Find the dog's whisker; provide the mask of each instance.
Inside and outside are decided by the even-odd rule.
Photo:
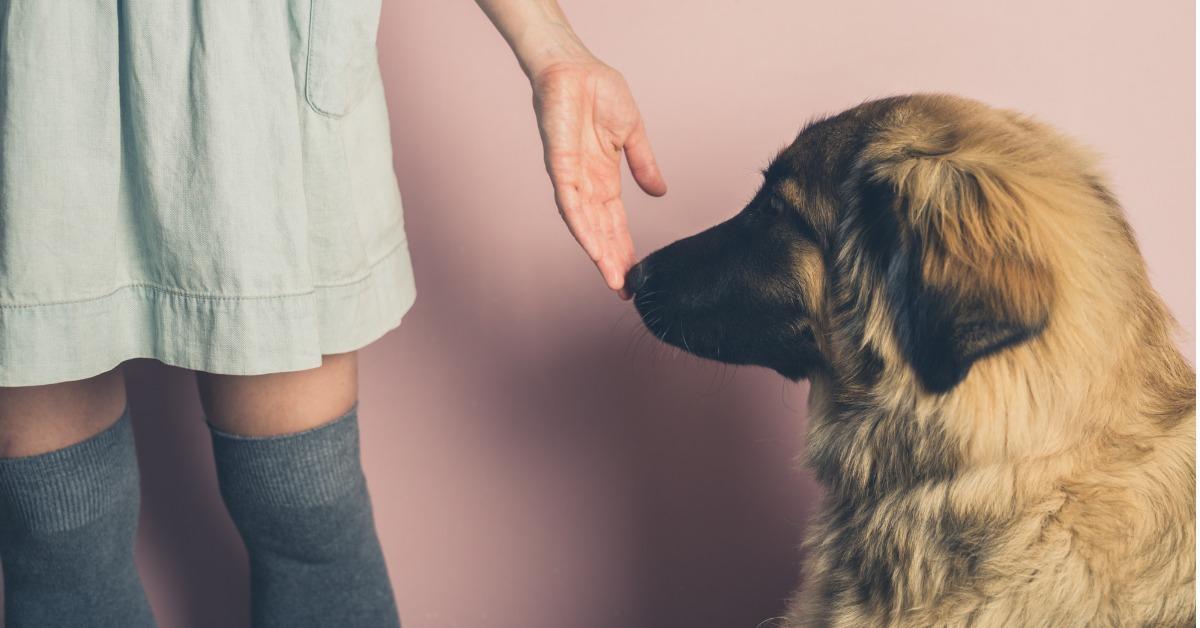
[[[706,393],[710,395],[714,395],[719,392],[719,388],[717,388],[718,376],[721,371],[721,364],[714,362],[711,374],[709,375],[708,382],[706,389]]]
[[[639,351],[643,343],[646,339],[651,337],[652,335],[649,329],[645,327],[643,327],[638,330],[633,347],[633,353],[632,357],[636,359]]]
[[[633,352],[636,346],[638,340],[644,332],[644,327],[632,329],[625,342],[624,349],[624,358],[631,359],[636,356]]]
[[[794,414],[798,414],[802,411],[792,406],[787,400],[786,395],[786,387],[790,382],[786,379],[781,381],[781,395],[780,397],[782,405],[790,412]]]
[[[732,384],[736,377],[740,367],[740,365],[734,365],[728,370],[729,376],[726,385],[732,385]]]
[[[613,334],[617,329],[620,323],[628,316],[630,312],[629,310],[625,310],[617,317],[615,319],[609,329],[609,335]]]
[[[657,335],[660,344],[655,346],[655,350],[652,356],[651,363],[652,367],[657,365],[657,361],[659,352],[663,346],[667,346],[665,339],[670,329],[670,325],[661,332],[661,333]]]

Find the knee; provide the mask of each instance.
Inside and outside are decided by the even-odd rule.
[[[277,504],[234,502],[226,500],[230,514],[252,557],[256,554],[264,553],[305,563],[326,563],[347,560],[346,549],[362,547],[364,542],[374,542],[375,535],[372,511],[365,484],[361,482],[346,493],[326,502],[304,506],[282,506]]]
[[[0,531],[7,531],[7,535],[40,536],[60,535],[100,520],[112,520],[114,530],[131,530],[136,523],[139,501],[139,477],[131,421],[127,413],[123,413],[115,423],[88,439],[70,446],[34,456],[0,459],[0,525]]]

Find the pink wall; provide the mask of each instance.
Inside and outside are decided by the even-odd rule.
[[[381,533],[407,628],[748,627],[777,614],[796,576],[797,542],[818,490],[794,461],[803,444],[805,388],[749,368],[730,373],[638,340],[632,308],[610,296],[558,220],[542,165],[527,86],[503,43],[470,1],[386,2],[380,48],[392,109],[393,135],[420,295],[404,325],[363,353],[362,413],[365,455]],[[1181,339],[1194,356],[1194,5],[1184,0],[1139,5],[1121,2],[897,2],[576,0],[563,3],[589,46],[629,78],[672,190],[662,201],[628,194],[635,239],[643,253],[730,216],[753,193],[761,165],[809,119],[878,96],[917,90],[951,91],[1031,112],[1085,140],[1101,153],[1145,249],[1154,281],[1186,329]],[[247,604],[244,559],[215,491],[207,439],[187,373],[139,361],[129,367],[146,492],[138,553],[162,626],[244,626]]]

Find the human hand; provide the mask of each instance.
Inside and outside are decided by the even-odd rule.
[[[580,59],[553,63],[530,73],[535,111],[543,144],[545,165],[554,188],[556,206],[573,236],[596,265],[608,286],[627,300],[631,295],[624,287],[625,274],[637,262],[621,196],[620,163],[623,150],[635,180],[648,195],[661,196],[666,193],[666,185],[650,147],[642,119],[628,86],[620,73],[591,56]]]

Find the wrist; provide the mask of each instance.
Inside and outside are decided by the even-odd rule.
[[[531,82],[541,73],[549,68],[568,63],[588,63],[598,61],[566,24],[550,24],[534,32],[526,33],[520,42],[514,42],[513,48],[516,52],[521,68]]]

